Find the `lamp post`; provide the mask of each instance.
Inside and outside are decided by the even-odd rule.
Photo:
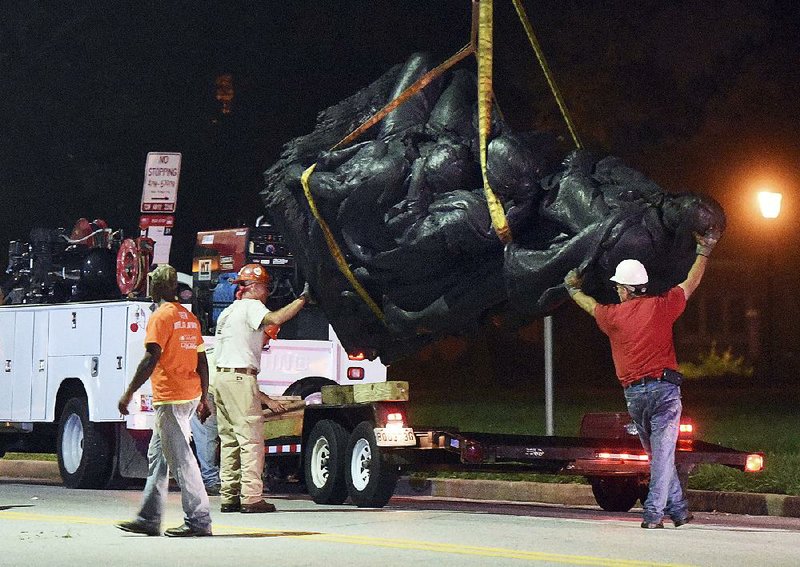
[[[767,275],[766,306],[766,323],[765,327],[767,337],[763,344],[766,348],[766,358],[765,371],[770,379],[774,378],[775,344],[775,328],[773,320],[774,314],[773,303],[775,266],[773,250],[775,242],[768,242],[766,256],[768,267]],[[761,190],[757,195],[760,213],[767,222],[774,221],[780,214],[782,194],[771,190]],[[770,231],[770,236],[775,236],[774,224]],[[773,270],[770,276],[769,270]]]

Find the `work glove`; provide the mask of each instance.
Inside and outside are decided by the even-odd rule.
[[[315,304],[316,301],[311,292],[309,282],[306,281],[303,289],[299,297],[305,298],[306,304]]]
[[[713,227],[704,234],[693,233],[697,244],[696,247],[696,254],[708,257],[721,236],[721,231],[717,228]]]
[[[582,285],[582,277],[578,274],[577,270],[573,269],[568,272],[564,279],[564,284],[567,291],[571,297],[575,295],[580,289]]]

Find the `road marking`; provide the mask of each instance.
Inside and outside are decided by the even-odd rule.
[[[572,565],[606,566],[611,567],[619,566],[630,567],[648,566],[661,567],[690,567],[683,564],[659,563],[643,560],[630,560],[615,558],[610,558],[508,549],[422,541],[379,538],[339,534],[321,534],[309,536],[300,536],[301,539],[319,540],[338,543],[413,550],[486,557],[516,559],[540,562],[562,563]]]
[[[682,564],[660,563],[643,560],[632,560],[520,550],[412,540],[380,538],[367,536],[299,531],[273,530],[224,525],[214,523],[213,527],[215,535],[226,538],[235,537],[284,537],[353,545],[422,551],[426,552],[522,560],[534,562],[546,562],[573,565],[609,567],[690,567]],[[29,512],[18,512],[10,510],[0,510],[0,519],[13,520],[112,526],[119,521],[106,519],[78,516],[38,514]]]

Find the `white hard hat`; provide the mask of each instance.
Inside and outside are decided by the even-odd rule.
[[[634,259],[627,259],[622,261],[617,265],[615,273],[609,280],[619,284],[637,286],[648,284],[648,275],[646,270],[642,263]]]

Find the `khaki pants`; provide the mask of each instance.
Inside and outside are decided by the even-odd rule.
[[[220,458],[221,504],[230,504],[238,502],[246,505],[261,501],[263,497],[264,440],[263,436],[264,422],[256,378],[250,375],[228,372],[219,372],[215,374],[214,391],[217,413],[217,422],[220,441]]]

